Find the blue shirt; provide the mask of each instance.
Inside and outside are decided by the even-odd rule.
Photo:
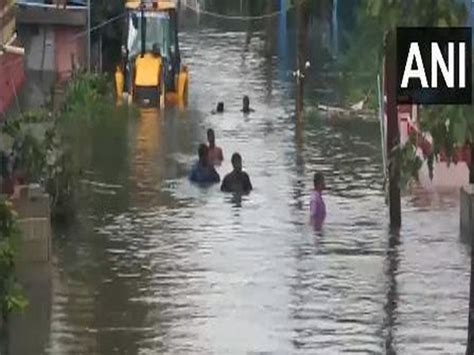
[[[220,176],[212,165],[205,166],[198,162],[194,164],[191,170],[189,177],[190,180],[195,183],[216,183],[220,182]]]

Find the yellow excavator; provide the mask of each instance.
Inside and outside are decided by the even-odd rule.
[[[117,99],[122,103],[124,99],[129,103],[134,103],[140,106],[163,108],[168,105],[178,105],[183,106],[187,104],[189,79],[189,74],[186,66],[181,63],[178,38],[178,15],[175,1],[148,0],[134,1],[126,0],[126,8],[125,27],[122,48],[122,62],[117,66],[115,75]]]

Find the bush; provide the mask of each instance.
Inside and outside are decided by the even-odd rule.
[[[5,321],[10,313],[23,310],[27,305],[27,301],[23,296],[15,276],[15,259],[16,245],[18,241],[19,231],[15,222],[15,215],[10,204],[4,199],[0,199],[0,312],[3,320]]]
[[[75,192],[84,167],[90,159],[91,154],[90,150],[92,131],[101,120],[115,118],[117,113],[113,100],[113,88],[107,75],[80,73],[73,78],[66,89],[62,106],[60,112],[54,115],[45,110],[33,111],[23,114],[4,125],[2,129],[3,134],[9,136],[14,143],[11,148],[16,162],[16,170],[24,179],[28,183],[41,183],[52,198],[52,208],[53,216],[59,217],[69,216],[73,212],[75,203]]]

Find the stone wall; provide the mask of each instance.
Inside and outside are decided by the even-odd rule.
[[[14,314],[9,318],[8,327],[0,325],[0,354],[31,354],[38,353],[47,346],[51,317],[52,283],[51,256],[51,243],[50,200],[48,195],[44,193],[42,188],[36,184],[27,186],[15,186],[15,193],[11,199],[14,208],[18,215],[18,223],[22,233],[22,239],[19,246],[16,264],[16,270],[19,282],[28,301],[28,306],[24,313]]]
[[[15,196],[12,200],[15,210],[18,214],[18,222],[22,235],[22,242],[18,257],[18,263],[49,263],[51,260],[51,231],[50,200],[48,195],[44,193],[41,187],[32,185],[28,186],[17,186]]]

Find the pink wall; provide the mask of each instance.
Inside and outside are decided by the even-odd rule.
[[[6,54],[0,55],[0,121],[3,121],[3,115],[15,100],[15,92],[18,96],[25,80],[24,63],[23,56],[5,53]]]
[[[84,67],[86,36],[76,36],[84,31],[81,28],[73,27],[60,26],[55,28],[55,67],[58,81],[61,82],[65,81],[70,78],[72,71],[72,57],[73,55],[76,67]]]

